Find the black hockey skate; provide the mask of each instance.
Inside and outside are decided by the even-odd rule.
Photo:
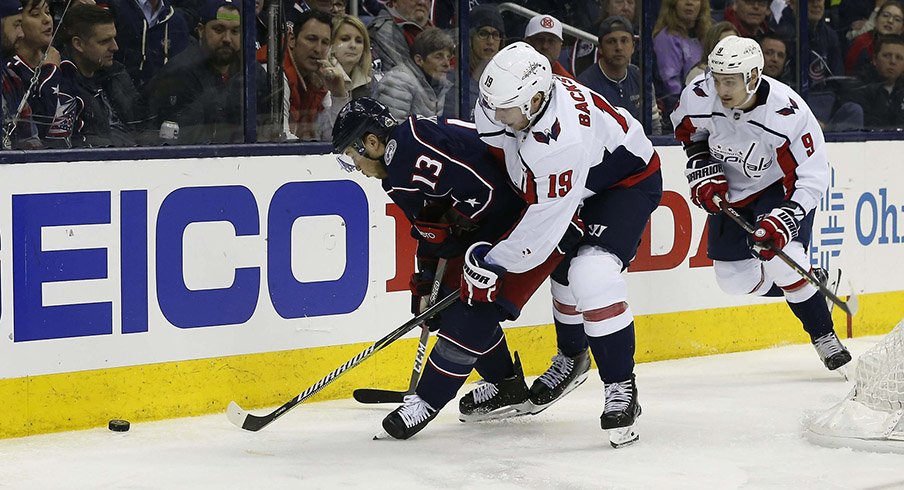
[[[613,448],[619,448],[635,442],[640,438],[634,426],[637,418],[641,413],[641,407],[638,402],[637,389],[634,374],[627,381],[605,384],[605,406],[601,418],[601,428],[608,431],[611,444]]]
[[[519,357],[516,351],[514,355],[514,375],[495,384],[481,380],[476,388],[461,398],[459,403],[460,413],[460,421],[465,422],[473,422],[503,419],[532,413],[531,412],[532,405],[529,399],[530,393],[525,381]]]
[[[424,428],[439,412],[433,408],[416,394],[404,396],[404,404],[392,411],[383,419],[382,424],[385,434],[395,439],[408,439]],[[380,433],[373,439],[382,439],[384,434]]]
[[[842,344],[834,332],[830,332],[814,340],[813,344],[820,358],[826,367],[831,371],[837,370],[851,361],[852,357],[849,351]]]
[[[589,348],[573,357],[566,357],[560,353],[552,358],[552,364],[547,371],[534,381],[530,389],[530,399],[533,404],[532,413],[538,413],[563,397],[586,381],[590,367]]]

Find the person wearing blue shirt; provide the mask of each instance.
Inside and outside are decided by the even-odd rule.
[[[601,95],[613,105],[627,109],[635,119],[642,120],[641,106],[642,102],[642,81],[639,67],[630,63],[635,47],[632,23],[626,18],[621,16],[613,16],[606,19],[601,23],[598,37],[600,57],[597,63],[589,67],[578,76],[577,80]],[[654,134],[659,134],[660,120],[658,111],[654,107],[653,122]]]

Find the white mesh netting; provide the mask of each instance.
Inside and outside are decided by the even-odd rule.
[[[821,445],[851,447],[870,450],[904,452],[904,378],[904,320],[878,343],[861,356],[858,360],[854,378],[855,386],[845,399],[827,411],[815,417],[808,427],[808,439]]]

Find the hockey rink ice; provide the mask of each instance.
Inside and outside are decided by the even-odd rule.
[[[595,489],[606,488],[705,489],[758,488],[881,489],[904,488],[904,456],[815,447],[804,438],[806,420],[844,397],[851,385],[822,367],[814,350],[809,345],[794,345],[759,351],[641,364],[636,369],[643,414],[639,420],[640,442],[614,451],[599,426],[603,387],[594,370],[585,385],[539,415],[514,420],[466,425],[457,420],[457,402],[452,403],[423,431],[409,441],[372,441],[383,416],[396,405],[363,406],[350,399],[301,405],[258,433],[245,432],[229,424],[224,414],[149,423],[133,423],[129,433],[113,433],[104,428],[0,441],[0,489],[272,489],[347,488],[392,489]],[[879,337],[845,341],[855,357],[870,347]]]

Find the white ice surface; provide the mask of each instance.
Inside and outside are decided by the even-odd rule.
[[[394,405],[364,406],[348,400],[302,405],[258,433],[248,433],[230,425],[224,414],[134,425],[129,433],[112,433],[105,428],[0,441],[0,488],[64,489],[403,488],[546,489],[653,488],[657,489],[806,488],[833,489],[904,488],[904,456],[817,447],[803,437],[805,420],[843,398],[850,386],[839,377],[824,370],[811,346],[796,345],[761,351],[643,364],[636,368],[643,414],[639,420],[640,442],[614,451],[599,427],[603,386],[594,372],[583,386],[540,415],[508,421],[466,425],[459,422],[454,401],[422,432],[409,441],[372,441],[382,418]],[[856,357],[878,340],[871,338],[846,341]]]

